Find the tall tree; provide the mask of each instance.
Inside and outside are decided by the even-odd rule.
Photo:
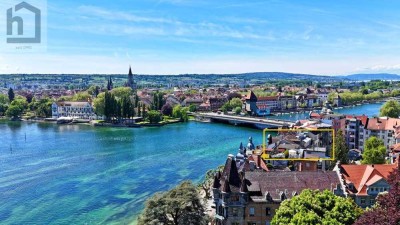
[[[398,101],[394,100],[389,100],[381,107],[380,112],[380,116],[385,116],[393,118],[399,118],[400,114],[400,104]]]
[[[364,147],[364,151],[362,155],[363,158],[362,161],[363,164],[381,164],[385,163],[386,149],[384,145],[384,142],[376,137],[372,136],[366,140]]]
[[[205,211],[201,203],[201,199],[199,198],[199,194],[195,186],[189,181],[184,181],[173,189],[167,192],[157,194],[146,201],[145,208],[139,217],[138,224],[139,225],[204,225],[208,224],[207,218],[204,215]]]
[[[301,194],[283,202],[276,212],[271,223],[273,225],[300,224],[317,225],[321,224],[346,225],[352,225],[362,213],[362,209],[357,206],[352,199],[337,196],[327,190],[322,192],[317,190],[304,190]]]
[[[346,144],[342,130],[339,130],[337,134],[335,136],[335,146],[334,151],[335,149],[335,153],[334,157],[336,162],[339,161],[343,164],[347,164],[349,161],[348,155],[349,151],[349,149],[347,145]]]
[[[388,178],[388,182],[390,185],[390,189],[388,193],[385,193],[378,196],[376,204],[372,209],[368,210],[356,221],[355,225],[396,225],[400,224],[400,169],[399,167],[392,171]]]
[[[13,100],[14,100],[15,96],[14,92],[12,88],[9,88],[8,92],[8,96],[10,104]]]

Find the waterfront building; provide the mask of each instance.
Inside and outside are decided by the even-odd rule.
[[[277,101],[278,101],[277,108],[279,110],[291,110],[296,108],[297,107],[296,102],[296,100],[294,96],[289,96],[279,95]]]
[[[335,166],[334,171],[336,171],[340,180],[342,188],[346,197],[350,197],[354,200],[357,205],[364,208],[371,207],[375,204],[376,198],[379,194],[387,191],[390,189],[390,185],[386,182],[389,175],[393,170],[398,168],[399,165],[397,160],[397,162],[393,164],[371,165],[342,165],[339,163]]]
[[[53,119],[57,119],[61,117],[66,117],[82,119],[89,120],[97,119],[97,115],[95,114],[93,106],[88,102],[83,102],[85,101],[80,102],[64,101],[60,102],[53,102],[52,107],[52,117]]]
[[[338,94],[334,97],[333,102],[333,106],[337,107],[341,107],[342,105],[342,100],[339,94]]]
[[[272,171],[267,172],[258,170],[252,171],[238,171],[235,158],[231,154],[227,159],[222,173],[217,173],[214,179],[212,190],[213,192],[213,202],[215,205],[215,211],[214,224],[219,225],[244,225],[253,224],[260,225],[269,224],[279,206],[284,200],[289,199],[299,194],[305,189],[318,190],[329,190],[338,195],[343,195],[339,179],[335,171],[319,172],[310,171],[294,172]]]
[[[251,115],[262,116],[268,115],[272,112],[271,111],[278,108],[278,104],[277,97],[272,96],[266,97],[258,97],[254,94],[255,93],[251,91],[246,95],[245,100],[245,109],[247,113]]]

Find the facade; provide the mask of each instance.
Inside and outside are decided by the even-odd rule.
[[[273,110],[277,110],[278,108],[278,97],[274,96],[262,97],[258,97],[254,94],[251,90],[245,98],[245,109],[247,113],[251,115],[264,116],[269,115]]]
[[[330,190],[339,195],[344,195],[338,177],[335,171],[323,172],[311,172],[307,171],[299,172],[292,172],[274,171],[264,172],[260,170],[256,171],[238,171],[234,157],[230,155],[227,160],[224,169],[222,173],[218,173],[214,178],[213,189],[213,201],[215,205],[215,225],[262,225],[269,224],[282,201],[289,199],[301,193],[304,189],[321,190]]]
[[[52,118],[56,119],[62,117],[68,117],[81,119],[92,120],[97,118],[97,116],[94,111],[94,109],[90,103],[88,102],[71,102],[66,101],[62,102],[54,102],[52,105]]]
[[[296,100],[294,96],[279,96],[278,99],[278,109],[282,110],[286,110],[295,109],[297,107],[296,102]]]
[[[336,171],[341,181],[342,189],[345,190],[344,196],[353,198],[357,205],[364,208],[373,206],[377,197],[379,193],[385,192],[389,190],[390,186],[387,182],[387,179],[389,175],[393,170],[398,168],[398,163],[393,164],[373,165],[343,165],[337,164],[334,171]]]
[[[213,111],[219,110],[228,100],[227,98],[223,97],[213,97],[209,98],[210,109]]]

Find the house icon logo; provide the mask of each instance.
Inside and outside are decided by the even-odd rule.
[[[32,5],[25,2],[20,3],[15,5],[14,9],[12,8],[7,9],[7,36],[17,35],[18,37],[7,37],[7,43],[14,43],[18,44],[25,43],[23,44],[36,43],[41,43],[41,10],[37,8]],[[24,29],[26,25],[22,17],[18,16],[12,16],[21,9],[25,9],[29,12],[34,14],[35,21],[34,24],[34,37],[24,37]],[[13,24],[16,24],[17,29],[15,32],[13,29]]]

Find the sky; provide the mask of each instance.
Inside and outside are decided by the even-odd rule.
[[[333,1],[315,0],[184,0],[116,0],[110,1],[88,0],[77,1],[71,0],[47,0],[47,48],[46,52],[26,53],[0,52],[0,74],[17,73],[33,73],[126,74],[130,64],[135,74],[237,73],[250,72],[286,72],[325,75],[338,75],[360,73],[400,73],[400,1],[392,0],[337,0]],[[4,20],[0,26],[5,27]]]

